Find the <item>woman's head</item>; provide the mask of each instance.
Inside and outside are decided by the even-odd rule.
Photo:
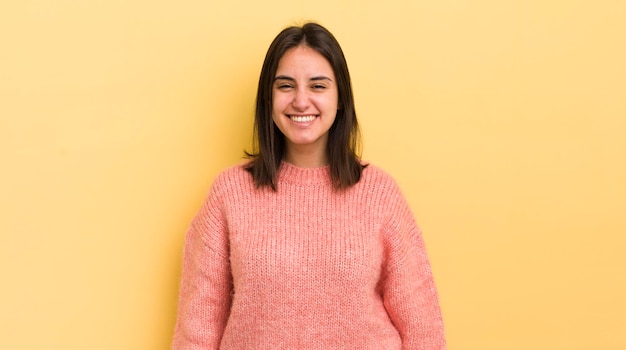
[[[270,45],[263,64],[258,85],[255,118],[255,138],[258,149],[254,154],[249,154],[254,160],[248,165],[257,186],[269,185],[275,189],[277,171],[289,145],[285,137],[273,119],[273,111],[275,94],[277,74],[281,61],[287,53],[292,53],[297,48],[310,49],[324,58],[330,66],[334,77],[333,86],[336,90],[337,98],[337,110],[327,135],[326,155],[330,166],[333,182],[337,188],[346,188],[359,181],[362,168],[357,152],[359,133],[350,78],[345,58],[338,42],[328,30],[316,23],[307,23],[300,27],[292,26],[281,31]]]

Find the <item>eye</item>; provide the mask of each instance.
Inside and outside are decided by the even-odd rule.
[[[287,90],[293,88],[293,85],[288,83],[281,83],[277,84],[277,89],[282,90]]]
[[[326,89],[326,86],[321,84],[315,84],[311,87],[316,90],[321,90]]]

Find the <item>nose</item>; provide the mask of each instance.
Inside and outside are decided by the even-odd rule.
[[[301,111],[305,111],[308,107],[309,103],[309,97],[307,92],[303,89],[300,88],[295,91],[294,96],[292,103],[292,104],[294,108]]]

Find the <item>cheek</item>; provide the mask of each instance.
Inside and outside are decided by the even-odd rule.
[[[339,101],[337,92],[333,93],[335,94],[329,94],[325,99],[323,102],[327,109],[333,109],[337,110],[339,107]]]
[[[279,100],[273,100],[272,104],[271,113],[271,118],[274,122],[276,124],[280,123],[282,119],[281,116],[283,115],[284,109],[281,105]]]
[[[281,112],[285,109],[287,104],[286,99],[284,96],[278,96],[274,95],[272,101],[272,109],[273,113],[280,112]]]
[[[329,97],[331,98],[325,98],[321,100],[316,101],[316,105],[321,109],[328,111],[334,111],[338,110],[339,105],[338,104],[338,99],[333,97]]]

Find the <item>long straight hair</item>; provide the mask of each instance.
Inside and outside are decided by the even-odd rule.
[[[317,51],[330,63],[336,78],[338,90],[338,111],[334,122],[329,131],[327,147],[331,179],[334,187],[338,189],[345,189],[357,183],[365,166],[361,162],[359,154],[359,129],[356,114],[350,76],[343,52],[338,42],[326,28],[316,23],[307,23],[300,27],[294,26],[282,30],[272,42],[267,52],[260,75],[257,93],[254,127],[255,152],[245,152],[247,157],[251,159],[245,168],[250,172],[257,187],[270,186],[273,190],[277,189],[278,171],[286,149],[285,137],[272,120],[273,88],[274,80],[280,59],[289,50],[298,46],[307,46]]]

